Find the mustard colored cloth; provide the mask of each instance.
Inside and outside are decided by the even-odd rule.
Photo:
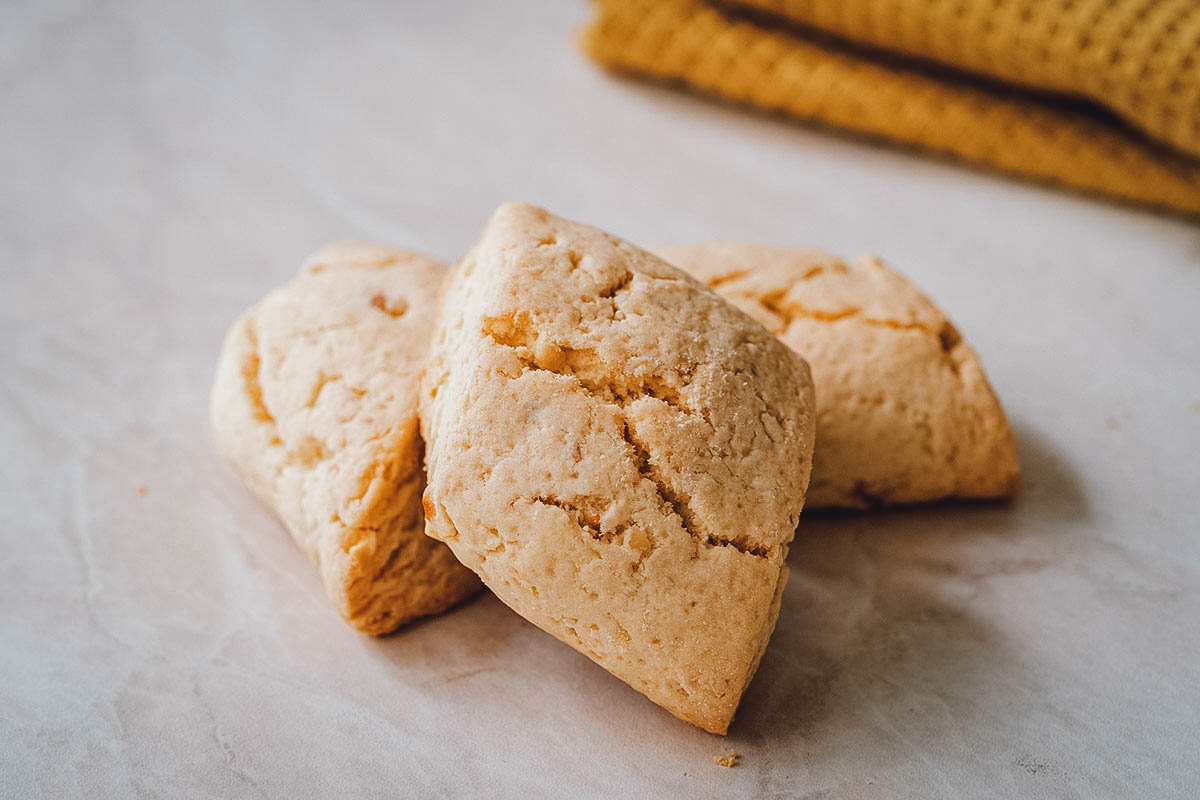
[[[738,0],[741,5],[760,9],[856,43],[868,45],[1034,89],[1086,98],[1106,107],[1148,135],[1193,156],[1200,157],[1200,3],[1195,0],[907,0]]]
[[[908,144],[1029,177],[1154,206],[1200,215],[1200,160],[1189,154],[1200,152],[1200,3],[1195,0],[1048,0],[1044,4],[1025,0],[742,0],[772,12],[747,14],[698,0],[597,0],[597,13],[580,41],[587,55],[608,68],[673,81],[741,103]],[[1108,105],[1114,115],[1079,100],[1054,97],[1044,91],[1068,93]],[[911,55],[953,66],[956,70],[912,60]],[[875,47],[893,48],[907,58],[879,52]],[[981,81],[962,72],[972,69],[988,77]],[[869,45],[846,44],[829,34]],[[996,78],[1024,87],[1011,89]]]

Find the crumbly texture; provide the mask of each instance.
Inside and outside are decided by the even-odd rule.
[[[1019,489],[1019,468],[1012,430],[975,354],[943,313],[902,276],[874,257],[862,256],[849,263],[827,253],[756,245],[717,245],[658,247],[654,252],[689,272],[754,317],[810,363],[817,391],[817,440],[808,499],[808,507],[855,508],[926,502],[950,497],[979,499],[1010,497]]]
[[[418,378],[432,326],[444,266],[422,256],[387,246],[362,244],[329,246],[310,258],[295,281],[273,292],[239,318],[228,332],[219,361],[211,403],[211,421],[219,450],[261,498],[279,516],[298,543],[318,565],[331,601],[349,624],[368,634],[384,634],[412,618],[439,612],[479,591],[479,581],[441,544],[424,536],[420,497],[424,487],[423,448],[417,421]]]
[[[533,206],[510,204],[497,209],[477,246],[455,268],[447,286],[422,391],[422,427],[427,443],[426,532],[442,540],[509,606],[684,720],[716,733],[725,732],[775,625],[786,575],[785,558],[804,500],[813,444],[813,388],[807,365],[753,320],[686,275],[642,250],[591,227],[561,219]]]
[[[740,760],[740,755],[734,751],[730,751],[729,753],[722,755],[717,755],[713,757],[713,760],[716,765],[728,768],[732,768],[738,764]]]

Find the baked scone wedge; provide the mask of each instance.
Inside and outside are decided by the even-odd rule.
[[[447,285],[422,389],[421,416],[427,446],[426,533],[446,542],[503,602],[682,719],[715,733],[725,732],[775,625],[786,576],[785,558],[804,500],[813,443],[813,390],[807,364],[756,322],[676,268],[613,236],[528,205],[510,204],[497,209],[476,247],[455,267]]]
[[[311,257],[294,281],[273,292],[239,318],[228,333],[220,356],[211,401],[211,422],[218,449],[281,520],[304,551],[316,562],[334,606],[350,625],[369,634],[383,634],[416,617],[437,613],[467,598],[482,588],[474,574],[459,564],[447,548],[424,535],[421,494],[424,487],[423,448],[417,421],[418,381],[433,322],[444,265],[414,253],[378,244],[328,246]]]
[[[1012,429],[973,349],[966,344],[944,313],[900,274],[875,257],[861,256],[849,262],[819,251],[739,244],[656,247],[654,252],[695,276],[759,321],[810,363],[817,390],[817,439],[808,498],[809,508],[858,508],[927,502],[950,498],[985,499],[1012,497],[1019,489],[1019,467]]]

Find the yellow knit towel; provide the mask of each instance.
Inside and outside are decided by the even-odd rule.
[[[698,0],[597,0],[598,13],[581,40],[586,53],[607,67],[675,81],[743,103],[902,142],[1015,173],[1146,204],[1200,215],[1200,120],[1200,2],[1186,0],[741,0],[776,13],[747,15]],[[985,74],[988,81],[847,44],[782,21],[780,15],[833,35]],[[1091,105],[999,85],[998,78],[1039,91],[1069,93],[1102,102],[1146,135]]]

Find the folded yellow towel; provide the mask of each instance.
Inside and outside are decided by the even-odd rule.
[[[839,0],[739,0],[741,5],[755,7],[845,39],[1035,89],[1087,98],[1112,110],[1150,136],[1193,156],[1200,156],[1200,3],[1192,0]]]
[[[596,16],[581,41],[590,57],[607,67],[674,81],[739,102],[909,144],[1022,175],[1146,204],[1200,214],[1200,141],[1200,5],[1192,0],[902,0],[742,0],[775,13],[747,15],[698,0],[598,0]],[[866,48],[882,47],[987,76],[985,80]],[[1047,90],[1102,101],[1129,124],[1088,103],[1046,95]],[[857,42],[852,45],[789,23],[793,21]],[[997,78],[1023,86],[1019,90],[996,82]]]

